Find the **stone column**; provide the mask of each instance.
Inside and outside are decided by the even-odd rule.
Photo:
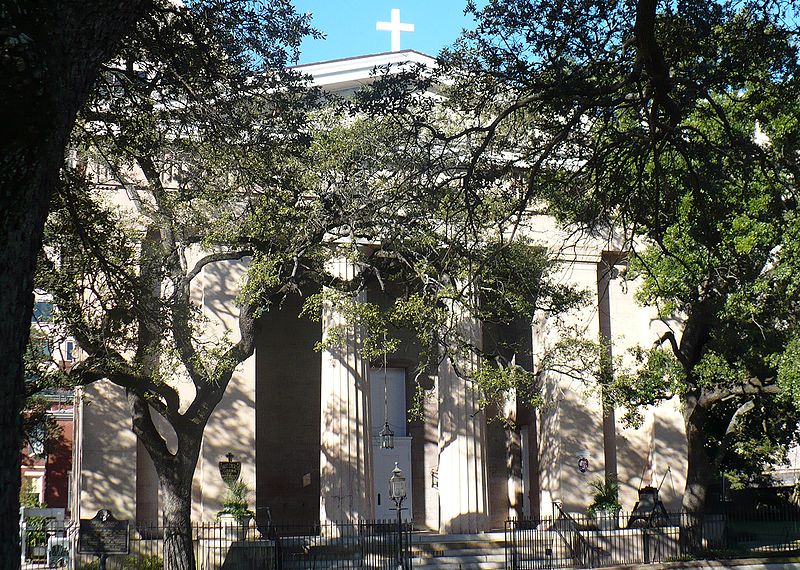
[[[322,327],[323,343],[332,333],[340,337],[341,342],[322,351],[321,389],[320,520],[342,522],[373,518],[372,488],[371,432],[369,406],[369,365],[360,354],[362,332],[347,323],[346,317],[337,311],[333,303],[327,300],[323,306]],[[358,269],[356,264],[344,257],[331,262],[329,269],[333,275],[344,280],[353,280]],[[355,302],[366,301],[366,292],[356,295]]]
[[[438,371],[439,419],[439,464],[440,532],[456,534],[481,532],[487,530],[488,524],[487,491],[487,480],[485,460],[486,440],[485,413],[478,407],[479,395],[472,382],[462,377],[478,367],[477,357],[468,347],[450,349],[454,354],[443,359]],[[481,339],[481,328],[479,323],[468,315],[461,306],[454,304],[452,309],[459,335],[467,342],[479,346]]]

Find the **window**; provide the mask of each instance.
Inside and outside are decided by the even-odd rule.
[[[22,487],[21,498],[26,505],[24,506],[40,506],[43,502],[43,477],[41,474],[31,473],[27,473],[23,475],[22,482]]]
[[[66,348],[64,360],[71,363],[74,359],[74,341],[66,341]]]
[[[31,322],[36,323],[48,322],[52,321],[52,316],[53,306],[51,302],[45,301],[38,301],[34,303],[34,307]]]

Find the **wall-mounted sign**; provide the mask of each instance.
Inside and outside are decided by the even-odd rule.
[[[228,461],[219,461],[219,471],[222,478],[225,483],[230,486],[239,479],[241,472],[241,462],[232,460],[235,458],[231,452],[226,455]]]
[[[589,462],[588,458],[584,456],[579,458],[577,463],[579,472],[584,473],[588,471],[589,466]]]

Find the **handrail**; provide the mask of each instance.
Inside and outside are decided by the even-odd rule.
[[[283,565],[282,554],[282,545],[281,538],[272,519],[270,506],[264,507],[257,507],[256,511],[266,511],[266,519],[267,533],[266,538],[275,542],[275,570],[282,570]]]
[[[553,502],[554,510],[554,514],[553,518],[554,526],[558,534],[569,548],[573,560],[578,564],[582,564],[586,567],[590,568],[594,568],[595,557],[592,555],[600,549],[594,546],[583,536],[578,531],[578,523],[571,515],[564,510],[559,502]],[[579,557],[570,541],[564,536],[556,523],[555,510],[558,510],[560,517],[571,522],[575,529],[573,535],[581,545],[587,557]]]
[[[557,502],[553,502],[553,527],[556,531],[556,532],[568,549],[571,557],[576,564],[580,564],[581,562],[576,553],[571,540],[566,537],[557,523],[556,509],[559,512],[561,517],[569,521],[577,528],[577,521],[574,520],[572,516],[565,512],[561,506],[561,504]]]

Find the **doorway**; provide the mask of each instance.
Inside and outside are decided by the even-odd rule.
[[[387,367],[384,374],[384,368],[370,368],[371,420],[372,424],[373,498],[376,520],[396,520],[395,506],[389,495],[389,481],[396,462],[406,478],[407,497],[403,504],[402,519],[411,521],[412,511],[411,444],[412,438],[408,436],[406,416],[407,409],[406,392],[406,368]],[[379,434],[387,418],[394,435],[394,449],[381,449]]]

